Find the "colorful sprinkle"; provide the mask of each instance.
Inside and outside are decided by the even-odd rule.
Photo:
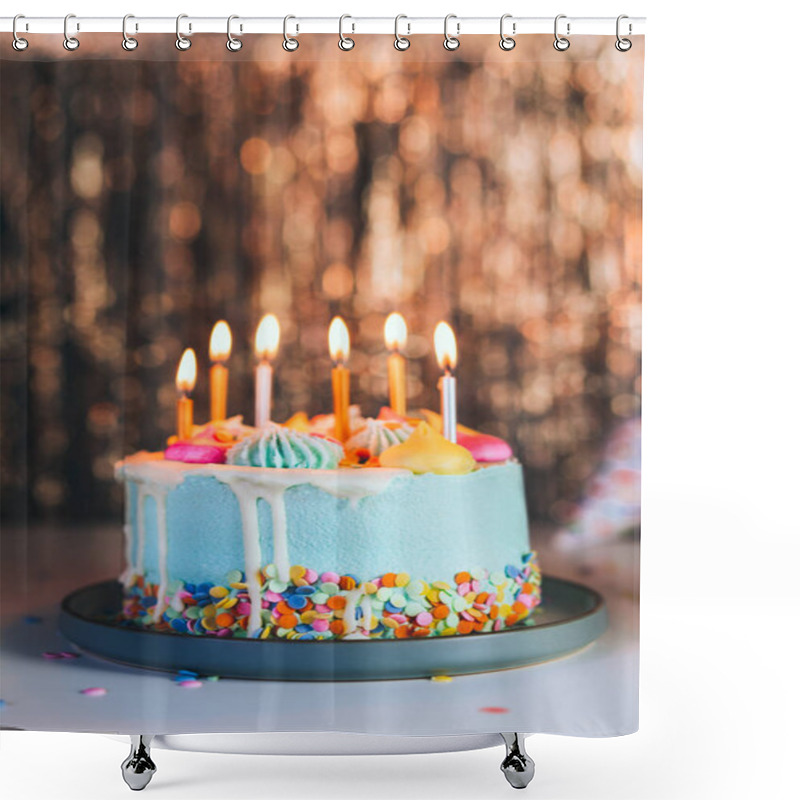
[[[190,689],[202,688],[202,681],[193,679],[188,679],[177,682],[181,688]]]
[[[290,582],[279,581],[274,563],[259,569],[260,591],[255,603],[239,569],[228,572],[224,582],[195,584],[173,581],[168,584],[167,609],[160,621],[152,617],[159,587],[138,577],[125,593],[122,612],[116,619],[119,624],[181,634],[235,638],[283,638],[289,640],[329,640],[352,632],[352,618],[346,612],[349,603],[354,602],[355,631],[369,630],[370,638],[411,638],[462,635],[502,630],[516,624],[534,625],[534,612],[541,600],[541,577],[535,557],[527,554],[517,563],[491,573],[479,567],[454,574],[452,582],[438,580],[430,583],[403,573],[384,573],[362,582],[356,575],[326,571],[319,573],[297,564],[290,568]],[[248,635],[250,612],[260,613],[260,627]],[[75,658],[78,654],[48,652],[41,655],[47,659]],[[200,680],[197,674],[181,670],[177,681]],[[372,612],[365,624],[363,599],[368,596]]]
[[[90,697],[99,697],[107,695],[107,690],[102,687],[90,687],[80,691],[81,694]]]

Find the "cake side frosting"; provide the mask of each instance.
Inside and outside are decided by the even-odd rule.
[[[477,464],[478,451],[447,440],[436,427],[436,420],[368,419],[344,445],[320,428],[325,419],[249,428],[235,418],[196,428],[188,439],[171,439],[164,453],[139,453],[117,464],[117,476],[125,485],[126,506],[123,622],[160,630],[226,636],[309,638],[382,638],[449,635],[498,630],[527,620],[540,600],[540,575],[534,554],[530,552],[521,466],[511,459]]]
[[[414,475],[404,469],[375,468],[325,470],[279,469],[224,465],[191,465],[140,455],[121,464],[118,475],[126,482],[129,567],[123,576],[133,597],[138,590],[156,592],[135,614],[162,626],[174,612],[175,594],[167,591],[168,584],[225,586],[225,576],[243,570],[245,595],[264,598],[268,579],[265,570],[273,570],[277,588],[292,586],[292,569],[301,564],[312,576],[327,573],[349,575],[355,592],[388,573],[413,575],[414,580],[447,582],[466,568],[489,597],[491,586],[480,584],[491,574],[504,575],[509,566],[520,573],[526,568],[521,556],[529,549],[520,466],[514,463],[486,468],[462,476]],[[345,634],[355,634],[353,606],[366,603],[363,596],[346,600]],[[261,635],[265,627],[260,614],[248,617],[246,635]],[[452,627],[437,623],[443,631]]]

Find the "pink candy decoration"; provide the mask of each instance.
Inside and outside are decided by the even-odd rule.
[[[318,580],[318,576],[316,572],[309,568],[303,577],[309,584],[313,584]]]
[[[168,446],[164,453],[165,460],[179,461],[184,463],[207,464],[215,464],[226,463],[226,448],[208,444],[196,444],[183,441]]]
[[[509,445],[503,439],[484,434],[470,434],[457,432],[457,443],[468,450],[477,462],[498,462],[510,459],[513,454]]]
[[[418,625],[424,626],[428,626],[432,623],[433,619],[432,615],[428,612],[423,612],[417,615],[415,619]]]
[[[183,680],[177,683],[181,688],[192,689],[201,688],[203,684],[198,680],[189,679],[191,680]]]
[[[323,572],[319,577],[320,581],[324,583],[328,582],[331,583],[339,583],[340,577],[337,573],[333,572]]]
[[[100,687],[92,687],[84,689],[79,692],[83,695],[91,697],[98,697],[103,696],[107,694],[107,689]]]
[[[381,408],[377,418],[380,421],[386,421],[403,423],[406,422],[406,418],[399,414],[389,407],[383,406]]]
[[[326,604],[315,604],[315,610],[320,613],[329,613],[333,610]]]
[[[277,603],[282,601],[283,597],[279,594],[278,594],[269,590],[265,594],[265,598],[269,601],[273,603]]]
[[[251,605],[252,604],[240,601],[236,606],[236,610],[237,614],[244,615],[249,615],[251,611]]]
[[[327,620],[319,619],[314,619],[311,624],[313,629],[318,632],[323,632],[329,630],[329,623]]]

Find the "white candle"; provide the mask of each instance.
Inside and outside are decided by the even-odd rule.
[[[262,318],[256,331],[255,344],[256,354],[260,360],[255,372],[255,423],[257,428],[264,428],[269,425],[271,418],[273,371],[271,360],[276,357],[280,338],[280,325],[274,314],[267,314]]]
[[[440,367],[444,373],[439,383],[441,398],[442,434],[448,440],[455,443],[457,438],[456,395],[456,379],[452,373],[455,368],[457,360],[457,348],[454,334],[451,327],[446,322],[439,322],[435,330],[434,337],[434,343],[437,359]]]
[[[265,428],[269,424],[271,417],[271,406],[272,392],[273,370],[271,364],[267,361],[262,361],[257,365],[255,375],[255,425],[259,428]]]

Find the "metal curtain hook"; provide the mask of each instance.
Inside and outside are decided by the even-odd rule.
[[[394,47],[399,51],[403,51],[408,50],[411,45],[410,39],[400,36],[399,31],[399,21],[402,19],[409,19],[406,15],[402,14],[395,17],[395,38]],[[407,23],[408,33],[410,36],[410,23]]]
[[[123,17],[122,26],[122,40],[121,45],[124,50],[129,51],[135,50],[138,46],[138,40],[132,37],[127,34],[127,20],[136,18],[131,14],[127,14]]]
[[[345,37],[343,33],[343,24],[345,19],[353,19],[349,14],[345,14],[340,17],[339,24],[339,42],[338,44],[341,50],[345,51],[349,51],[353,49],[355,45],[355,41],[349,37]],[[355,29],[355,26],[353,23],[352,27],[353,33]]]
[[[63,45],[66,50],[71,51],[77,50],[80,44],[79,40],[75,37],[69,35],[68,28],[69,19],[76,19],[76,14],[67,14],[64,19],[64,40]],[[76,23],[76,31],[79,31],[79,24]]]
[[[632,47],[632,40],[625,38],[621,38],[620,33],[620,24],[623,19],[629,19],[628,15],[620,15],[616,21],[616,39],[615,46],[618,51],[623,52],[629,51]],[[632,27],[629,21],[628,26],[628,34],[632,34]]]
[[[457,19],[457,14],[447,14],[444,20],[444,38],[443,45],[446,50],[453,51],[457,49],[460,45],[460,41],[457,37],[460,29],[460,23],[456,22],[456,36],[451,36],[448,31],[448,24],[450,19]]]
[[[283,32],[284,40],[282,44],[284,50],[288,52],[294,52],[299,48],[300,44],[299,39],[293,37],[288,34],[288,21],[297,19],[292,15],[288,15],[284,17]],[[299,26],[296,25],[296,32],[299,31]]]
[[[13,48],[17,51],[24,51],[29,46],[29,42],[25,39],[18,36],[17,31],[17,21],[20,19],[25,19],[25,15],[18,14],[13,17],[12,28],[13,39],[12,44]]]
[[[180,28],[181,20],[188,18],[188,14],[179,14],[176,19],[176,48],[181,51],[187,51],[191,46],[191,40],[182,34]],[[189,30],[191,33],[191,23],[189,26]]]
[[[558,51],[562,52],[568,50],[570,43],[567,38],[560,36],[558,29],[560,19],[567,19],[567,15],[560,14],[555,17],[554,28],[554,33],[555,37],[554,44],[554,48]],[[570,23],[567,21],[567,35],[570,35]]]
[[[227,35],[228,39],[226,43],[227,49],[231,52],[237,52],[242,49],[243,45],[242,40],[233,36],[231,30],[231,24],[234,19],[239,19],[238,15],[232,15],[228,17],[227,26]]]
[[[504,24],[506,19],[510,19],[514,15],[508,14],[504,14],[500,19],[500,40],[499,45],[502,50],[507,51],[513,50],[516,44],[515,39],[511,36],[507,36],[504,32]],[[516,24],[512,22],[512,34],[516,34]]]

